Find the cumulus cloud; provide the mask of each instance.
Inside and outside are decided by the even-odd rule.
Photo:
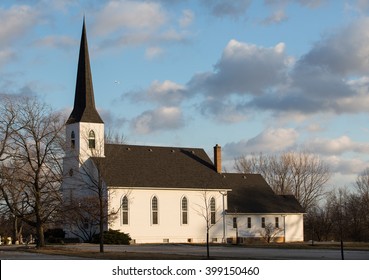
[[[278,152],[289,149],[295,145],[299,135],[297,131],[291,128],[268,128],[256,136],[247,140],[242,140],[238,142],[234,142],[228,143],[224,146],[224,150],[228,157],[236,157],[247,154],[253,153],[257,153],[264,152],[262,153]]]
[[[332,33],[326,35],[318,42],[305,55],[298,59],[288,74],[288,78],[285,83],[282,89],[278,88],[256,97],[246,105],[258,109],[270,110],[278,114],[288,111],[301,112],[308,114],[327,112],[338,114],[347,113],[356,113],[360,111],[366,111],[369,109],[368,100],[368,81],[367,76],[369,72],[369,65],[368,61],[369,53],[369,33],[365,26],[369,24],[369,18],[364,18],[350,24],[343,28]]]
[[[162,107],[155,110],[149,110],[142,113],[142,114],[131,121],[131,127],[136,133],[143,134],[147,134],[163,130],[173,130],[178,129],[184,126],[184,123],[182,113],[180,109],[176,107]]]
[[[345,135],[334,139],[319,139],[321,138],[311,140],[307,144],[308,147],[315,152],[322,154],[329,155],[341,155],[345,153],[355,152],[361,154],[369,154],[369,143],[359,143],[354,141],[349,137]]]
[[[239,107],[236,102],[214,98],[209,98],[202,102],[198,107],[202,114],[214,119],[223,123],[236,123],[245,120],[247,117],[247,113],[244,112],[243,108]]]
[[[330,35],[325,37],[320,41],[316,43],[310,52],[309,52],[301,59],[300,64],[305,65],[312,65],[327,69],[330,72],[341,76],[352,75],[360,75],[369,71],[368,55],[369,51],[369,31],[366,27],[369,23],[369,18],[365,17],[353,22],[344,28]]]
[[[324,158],[324,161],[328,163],[331,168],[332,172],[337,173],[339,173],[345,175],[357,175],[363,171],[366,166],[368,166],[368,162],[362,159],[358,158],[344,158],[337,156],[329,156]]]
[[[161,105],[171,106],[175,105],[176,106],[180,104],[185,97],[186,91],[186,87],[168,80],[163,81],[165,82],[153,81],[151,85],[147,89],[138,91],[134,91],[126,93],[122,95],[122,99],[129,98],[134,102],[147,101],[153,102],[157,103]]]
[[[285,80],[287,58],[284,52],[285,47],[283,43],[279,43],[274,47],[270,48],[260,47],[252,44],[244,43],[232,39],[227,45],[224,50],[220,61],[216,64],[213,72],[196,74],[189,83],[191,89],[202,92],[208,95],[225,96],[233,93],[240,94],[247,94],[258,95],[270,87],[272,87]]]

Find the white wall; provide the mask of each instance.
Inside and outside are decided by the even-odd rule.
[[[294,242],[303,241],[304,239],[303,215],[304,214],[289,214],[291,215],[286,215],[286,242]]]
[[[279,228],[275,228],[275,235],[274,236],[281,241],[285,235],[285,242],[299,242],[303,241],[303,214],[278,214],[227,214],[227,236],[235,239],[238,231],[238,237],[261,238],[265,235],[265,230],[262,226],[262,217],[266,218],[265,219],[265,225],[271,224],[275,227],[275,218],[278,217],[279,223]],[[233,227],[233,218],[237,216],[237,229]],[[251,218],[251,228],[248,228],[248,224],[247,222],[248,218]]]
[[[109,225],[113,229],[118,229],[123,232],[129,233],[132,239],[137,243],[163,243],[165,238],[171,242],[202,242],[206,242],[206,219],[201,215],[204,215],[205,206],[204,197],[208,200],[213,196],[216,201],[216,219],[217,223],[210,229],[210,242],[216,237],[217,242],[222,242],[223,232],[223,221],[222,217],[223,205],[222,195],[216,190],[204,192],[200,190],[180,189],[137,189],[109,188],[110,202],[109,208],[115,211],[119,209],[122,198],[127,195],[129,202],[129,225],[123,225],[121,211],[118,211],[117,218]],[[157,225],[153,225],[151,219],[151,200],[153,196],[157,197],[158,201],[159,221]],[[188,200],[188,224],[181,224],[181,200],[185,195]],[[226,203],[223,207],[227,208]]]

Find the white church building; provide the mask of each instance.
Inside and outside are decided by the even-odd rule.
[[[74,107],[66,124],[66,153],[63,165],[65,177],[62,186],[64,205],[94,205],[90,197],[96,194],[98,189],[94,188],[94,184],[101,186],[102,195],[107,198],[103,209],[109,220],[105,225],[105,231],[109,228],[130,234],[133,243],[201,243],[206,241],[207,226],[211,242],[243,242],[270,237],[273,241],[296,242],[303,241],[303,209],[293,195],[276,195],[260,174],[222,173],[221,154],[221,147],[215,144],[213,162],[202,148],[143,146],[124,144],[104,144],[104,123],[96,109],[95,105],[86,34],[85,23],[83,23],[76,84]],[[82,237],[77,231],[90,231],[93,226],[87,220],[79,226],[66,223],[64,227],[68,237]]]

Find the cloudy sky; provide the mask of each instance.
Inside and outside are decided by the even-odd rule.
[[[0,5],[0,94],[37,95],[58,110],[70,113],[73,103],[79,45],[83,16],[85,15],[96,103],[106,125],[123,133],[128,143],[136,144],[195,147],[202,147],[212,156],[212,147],[217,143],[223,147],[224,166],[229,171],[233,169],[234,158],[252,153],[277,153],[285,151],[306,150],[319,154],[331,167],[334,175],[330,184],[342,186],[354,181],[358,173],[369,165],[369,0],[189,0],[95,0],[87,1],[59,0],[1,0]]]

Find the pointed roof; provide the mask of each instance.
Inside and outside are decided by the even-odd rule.
[[[263,177],[259,174],[225,173],[218,173],[213,163],[204,150],[200,148],[165,147],[111,144],[105,144],[105,158],[93,157],[92,159],[95,163],[100,165],[102,176],[109,187],[116,188],[131,188],[191,189],[204,190],[209,189],[228,190],[228,207],[227,212],[236,214],[265,213],[281,214],[304,213],[303,209],[294,196],[286,195],[276,195]]]
[[[95,105],[91,71],[90,64],[86,32],[85,24],[85,20],[84,18],[83,23],[81,39],[77,74],[75,94],[74,107],[72,112],[67,121],[67,124],[81,122],[100,123],[104,123],[97,111]]]

